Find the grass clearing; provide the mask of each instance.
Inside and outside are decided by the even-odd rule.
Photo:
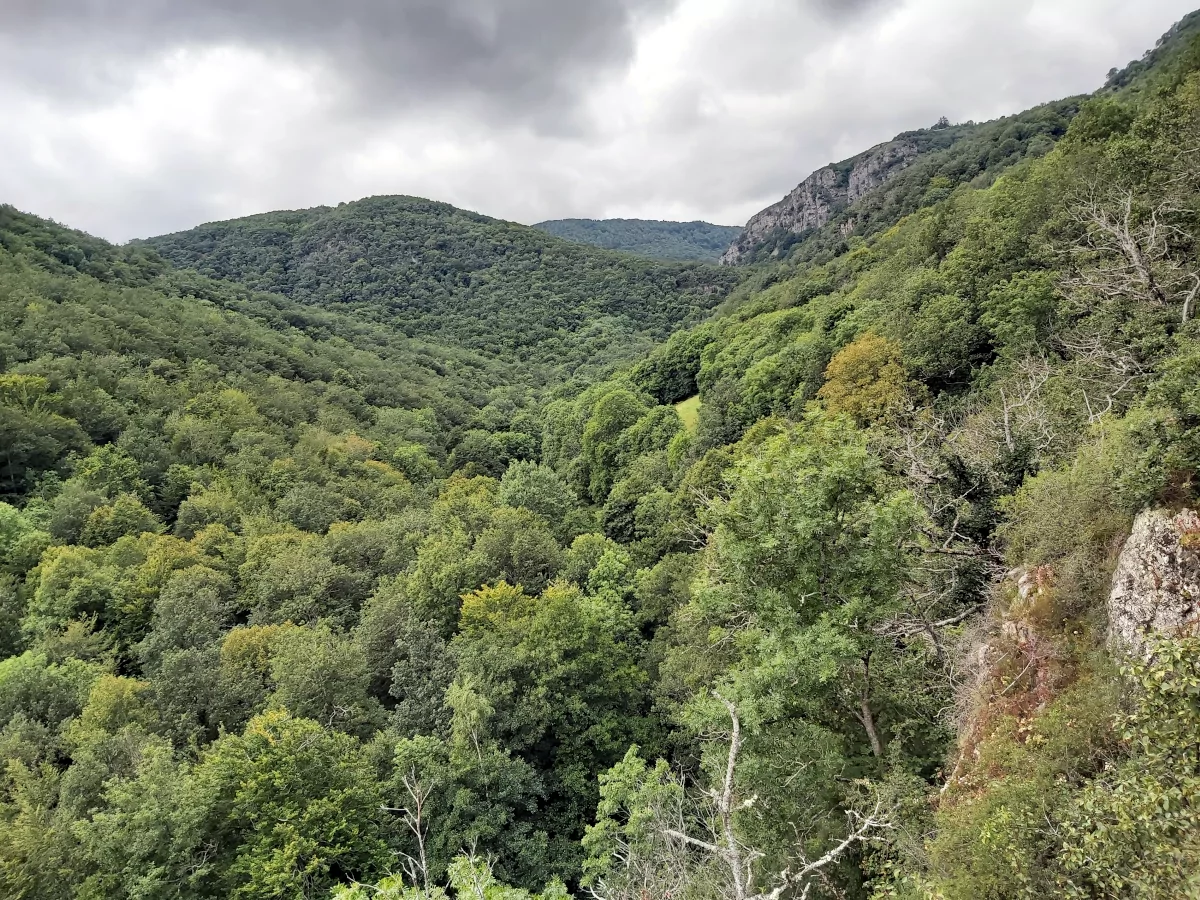
[[[689,433],[694,432],[697,426],[701,402],[699,396],[697,395],[675,404],[675,408],[681,419],[685,428]]]

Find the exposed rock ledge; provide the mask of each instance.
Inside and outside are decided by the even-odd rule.
[[[1139,655],[1144,651],[1147,633],[1176,634],[1195,630],[1200,622],[1200,515],[1188,508],[1175,513],[1159,510],[1148,510],[1139,514],[1119,557],[1108,601],[1109,643]]]
[[[870,191],[885,183],[909,165],[920,152],[915,142],[910,139],[899,139],[876,146],[846,163],[827,166],[814,172],[780,201],[755,215],[721,258],[721,264],[732,265],[740,263],[770,234],[784,230],[799,234],[824,226],[835,213],[859,200]]]

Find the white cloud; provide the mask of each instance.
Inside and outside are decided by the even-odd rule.
[[[0,200],[116,240],[190,227],[202,221],[389,193],[418,194],[520,222],[567,216],[683,218],[738,223],[775,200],[813,169],[945,115],[954,120],[985,119],[1100,86],[1108,69],[1137,56],[1190,7],[1186,0],[1011,0],[912,0],[866,4],[858,14],[830,15],[830,5],[789,0],[682,0],[670,11],[631,14],[632,46],[624,58],[612,39],[589,70],[571,69],[571,87],[546,96],[529,86],[529,62],[499,60],[491,67],[521,82],[514,92],[489,94],[486,80],[440,95],[433,80],[430,97],[389,101],[385,82],[364,88],[363,72],[348,76],[332,54],[315,52],[312,28],[293,43],[209,27],[210,40],[152,29],[159,53],[130,52],[128,39],[102,61],[103,90],[84,77],[47,92],[13,77],[1,93]],[[53,68],[57,50],[44,41],[36,45],[39,68]]]

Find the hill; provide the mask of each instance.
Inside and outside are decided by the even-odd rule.
[[[741,229],[735,226],[720,226],[701,221],[683,222],[631,219],[562,219],[537,223],[533,227],[558,237],[578,243],[650,257],[671,260],[692,260],[715,263]]]
[[[349,312],[362,319],[500,358],[572,372],[630,358],[681,326],[699,322],[726,294],[738,277],[701,264],[663,263],[599,250],[556,239],[540,231],[416,197],[376,197],[337,206],[273,213],[217,223],[144,241],[176,266],[193,268],[208,276],[237,281],[255,289],[280,293],[302,303]]]
[[[693,815],[735,835],[762,891],[832,887],[829,896],[962,900],[980,897],[1191,897],[1200,858],[1191,836],[1200,808],[1194,741],[1200,733],[1192,686],[1200,679],[1200,392],[1200,159],[1200,37],[1187,44],[1139,71],[1139,90],[1106,90],[1081,103],[1050,152],[1025,155],[993,179],[959,184],[881,231],[853,238],[846,249],[810,254],[804,244],[740,288],[734,310],[675,336],[626,373],[546,408],[544,458],[599,505],[606,534],[673,567],[672,553],[688,553],[695,567],[654,636],[660,705],[694,743],[651,762],[632,755],[608,773],[592,861],[606,878],[654,894],[683,881],[704,897],[735,896],[736,867],[704,848],[692,866],[652,839]],[[669,443],[608,457],[581,450],[582,440],[622,402],[679,425]],[[668,775],[690,751],[704,759],[698,786]],[[713,810],[711,796],[754,806],[753,818]],[[814,859],[826,859],[820,875],[791,880]],[[632,446],[633,428],[615,433],[614,446]]]
[[[786,256],[796,251],[809,256],[843,252],[851,235],[870,236],[892,226],[902,217],[942,199],[960,184],[987,185],[1001,172],[1028,157],[1044,155],[1065,132],[1082,99],[1074,97],[989,123],[952,125],[944,121],[932,127],[904,133],[853,158],[818,169],[778,203],[754,215],[720,258],[728,266]]]
[[[143,247],[120,247],[0,205],[0,271],[4,312],[0,343],[5,419],[0,495],[22,496],[49,473],[69,470],[73,454],[139,433],[138,439],[161,443],[163,423],[172,411],[188,405],[189,391],[215,398],[226,387],[260,408],[263,418],[292,432],[307,426],[369,428],[379,408],[422,410],[442,429],[442,454],[451,450],[460,428],[472,422],[490,401],[490,392],[520,378],[523,373],[472,353],[407,338],[340,313],[314,309],[284,298],[172,269],[160,256]],[[165,468],[146,480],[151,490],[161,489]]]

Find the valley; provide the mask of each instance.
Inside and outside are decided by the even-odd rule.
[[[16,900],[442,900],[469,895],[484,900],[718,900],[1194,897],[1200,889],[1200,636],[1200,12],[1095,90],[988,123],[937,123],[813,172],[741,228],[634,220],[561,220],[528,227],[422,198],[392,195],[216,222],[119,246],[10,206],[0,207],[0,897]]]

